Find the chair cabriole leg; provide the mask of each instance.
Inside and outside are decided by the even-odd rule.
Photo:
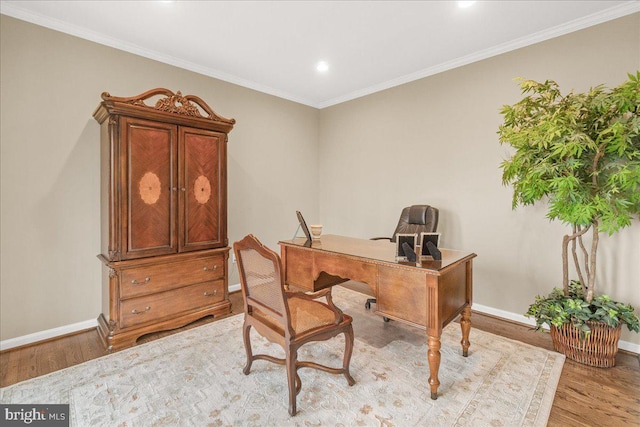
[[[242,372],[246,375],[249,375],[253,360],[253,356],[251,347],[250,336],[251,325],[245,323],[243,326],[243,338],[247,359],[246,364]]]
[[[345,351],[343,359],[343,367],[344,375],[349,385],[350,386],[354,385],[355,381],[351,375],[349,369],[350,364],[350,360],[352,355],[354,343],[354,336],[353,329],[351,325],[344,331],[345,338]]]
[[[297,348],[289,348],[286,357],[286,364],[288,384],[289,398],[289,414],[292,416],[296,415],[297,410],[296,407],[296,380],[297,374],[296,370],[297,354]]]

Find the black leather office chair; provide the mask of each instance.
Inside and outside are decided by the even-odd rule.
[[[371,240],[381,240],[385,239],[395,243],[397,234],[409,234],[425,232],[436,232],[438,223],[439,212],[438,209],[428,205],[413,205],[403,209],[399,220],[395,230],[391,237],[376,237]],[[370,309],[371,303],[375,303],[377,299],[371,298],[365,302],[365,308]]]

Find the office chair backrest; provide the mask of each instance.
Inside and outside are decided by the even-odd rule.
[[[438,223],[438,209],[435,208],[428,205],[413,205],[403,209],[395,231],[392,237],[392,241],[396,242],[396,235],[400,233],[404,234],[405,233],[436,232]]]

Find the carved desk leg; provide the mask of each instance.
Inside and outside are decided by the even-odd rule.
[[[428,381],[430,386],[431,396],[432,401],[437,399],[437,391],[440,384],[438,377],[439,365],[440,365],[441,357],[440,350],[441,346],[440,337],[438,336],[434,336],[428,335],[428,360],[430,372],[430,376]]]
[[[460,321],[462,333],[462,338],[461,343],[464,357],[468,357],[468,350],[470,346],[469,336],[470,334],[471,323],[470,319],[471,315],[471,310],[469,306],[464,308],[461,317],[461,321]]]

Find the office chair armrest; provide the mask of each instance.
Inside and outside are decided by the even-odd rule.
[[[301,292],[296,292],[286,291],[286,298],[299,298],[307,300],[316,300],[320,298],[325,297],[327,302],[327,306],[334,312],[335,316],[335,323],[338,324],[343,321],[343,312],[336,306],[334,304],[332,300],[331,287],[315,292],[311,293]]]
[[[373,237],[375,238],[370,238],[370,240],[387,240],[391,241],[393,239],[389,237]]]

